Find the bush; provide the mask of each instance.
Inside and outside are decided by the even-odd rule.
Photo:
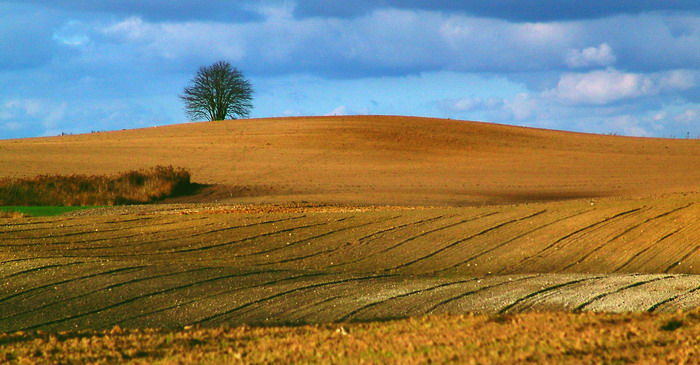
[[[157,166],[152,168],[126,172],[114,175],[41,175],[31,178],[6,178],[0,179],[0,205],[5,206],[9,205],[26,206],[32,205],[53,206],[117,205],[147,203],[159,200],[166,197],[184,194],[191,190],[190,174],[186,169],[169,166]]]

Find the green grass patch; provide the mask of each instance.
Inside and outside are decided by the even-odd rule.
[[[43,216],[53,216],[78,210],[97,208],[99,206],[0,206],[0,212],[13,213],[18,213],[23,215],[36,217]]]

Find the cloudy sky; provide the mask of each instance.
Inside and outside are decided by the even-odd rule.
[[[343,114],[387,114],[453,118],[587,132],[684,138],[700,136],[700,3],[696,0],[431,0],[216,0],[208,1],[186,0],[0,0],[0,139],[132,128],[187,122],[178,95],[200,67],[221,60],[229,61],[248,77],[255,87],[253,117]]]

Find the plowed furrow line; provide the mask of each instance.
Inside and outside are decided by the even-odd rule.
[[[676,208],[653,217],[645,220],[642,222],[631,226],[619,234],[610,239],[609,242],[617,239],[621,237],[640,226],[648,223],[654,220],[656,220],[672,214],[690,207],[695,203],[691,203],[687,204],[687,205]]]
[[[674,301],[684,296],[692,295],[694,293],[698,291],[700,291],[700,286],[698,286],[683,293],[676,295],[673,296],[655,304],[651,306],[646,310],[649,312],[654,312],[660,307],[666,304]]]
[[[97,242],[107,240],[114,240],[130,238],[145,235],[141,232],[139,233],[121,236],[107,237],[98,238],[75,241],[74,240],[53,242],[31,242],[15,244],[0,244],[0,247],[20,247],[43,246],[66,245]],[[115,229],[84,232],[61,235],[54,235],[42,237],[31,237],[31,239],[53,239],[59,237],[63,237],[72,236],[80,234],[101,234],[107,232],[124,231],[136,229],[146,229],[160,226],[164,226],[183,223],[183,221],[172,221],[168,222],[158,222],[155,224],[144,226],[137,226]],[[190,227],[184,227],[180,228],[176,228],[168,231],[178,230],[192,228]],[[204,226],[212,225],[215,223],[210,223]],[[195,220],[187,220],[188,223]],[[196,220],[207,219],[205,218],[200,218]]]
[[[110,237],[98,238],[90,240],[78,241],[72,242],[68,242],[65,244],[71,244],[92,243],[104,241],[124,240],[136,237],[144,236],[146,233],[140,233],[115,237]],[[61,248],[61,250],[72,251],[83,251],[87,250],[90,251],[106,249],[110,249],[127,247],[127,245],[119,244],[115,245],[90,246],[76,247],[71,247]],[[211,226],[216,224],[214,223],[209,223],[201,225],[194,227],[179,227],[166,230],[168,234],[169,233],[186,230],[190,230],[193,228],[202,228]],[[153,233],[147,233],[148,235]],[[138,243],[142,245],[142,242]]]
[[[77,220],[79,218],[70,218],[72,219],[56,220],[44,221],[36,223],[16,224],[9,226],[17,226],[39,224],[52,224],[49,226],[45,227],[25,228],[27,229],[8,230],[10,231],[4,230],[0,231],[0,234],[7,234],[21,232],[26,232],[46,230],[54,229],[56,223],[59,223],[73,220]],[[72,228],[86,226],[92,223],[80,223],[75,225],[64,226],[64,228]]]
[[[700,245],[698,245],[694,247],[694,248],[684,255],[681,258],[674,262],[666,268],[665,267],[664,273],[668,273],[670,270],[679,265],[684,261],[694,254],[700,249]]]
[[[316,250],[312,253],[300,256],[284,259],[278,261],[265,263],[262,265],[268,265],[272,264],[285,263],[304,259],[329,253],[338,250],[342,247],[342,243],[341,245],[329,249],[323,250]],[[364,223],[356,226],[346,227],[337,230],[326,232],[318,236],[317,237],[323,237],[327,236],[347,230],[359,228],[370,225],[380,223],[396,218],[397,217],[386,219],[381,221],[377,221]],[[311,238],[303,241],[311,241],[311,239],[315,239],[316,237]],[[282,248],[289,247],[286,246]]]
[[[97,226],[104,224],[127,223],[131,222],[155,219],[155,217],[140,217],[138,218],[121,220],[117,221],[99,222],[92,222],[58,227],[64,229],[71,229],[81,227],[90,227],[91,229]],[[68,237],[83,234],[94,233],[94,229],[90,231],[86,231],[67,233],[56,235],[33,237],[28,238],[45,238]],[[47,230],[54,230],[57,228],[56,223],[48,227],[35,228],[22,230],[16,230],[8,232],[0,232],[1,233],[8,233],[23,232]],[[115,228],[113,229],[106,229],[99,232],[110,232],[119,230],[122,228]],[[11,237],[9,238],[23,239],[27,239],[27,237]],[[50,224],[55,222],[46,222]],[[62,222],[60,221],[56,221],[55,223]]]
[[[102,222],[102,224],[114,224],[134,222],[148,220],[156,219],[158,217],[154,216],[141,216],[136,218],[113,220]]]
[[[246,257],[267,254],[287,248],[293,247],[301,243],[308,242],[318,238],[324,237],[343,230],[351,229],[361,227],[367,224],[361,224],[355,226],[345,227],[338,230],[330,231],[325,232],[321,234],[306,238],[292,242],[287,243],[283,246],[274,247],[269,249],[238,255],[236,257]],[[334,223],[338,223],[346,220],[354,218],[354,217],[347,217],[335,220],[335,221],[323,223],[322,225],[326,225]]]
[[[0,299],[0,303],[10,300],[17,297],[25,295],[44,289],[70,283],[101,276],[114,274],[119,273],[133,271],[137,271],[148,266],[134,266],[132,267],[128,267],[116,269],[83,276],[51,283],[43,285],[29,289],[24,290]]]
[[[0,280],[5,280],[22,275],[29,274],[39,271],[48,269],[64,267],[86,263],[81,261],[82,262],[75,262],[64,264],[56,264],[46,265],[14,273],[4,277],[0,278]]]
[[[178,271],[146,277],[129,280],[127,281],[109,285],[99,290],[109,290],[123,286],[135,284],[140,282],[152,280],[165,278],[171,276],[175,276],[185,274],[189,274],[198,272],[202,271],[213,270],[218,269],[215,267],[199,267],[201,268],[189,269],[191,270]]]
[[[191,270],[181,271],[135,279],[130,280],[98,288],[82,294],[70,297],[66,297],[62,298],[58,301],[47,303],[41,306],[15,314],[5,318],[10,318],[26,314],[30,312],[38,312],[43,309],[62,303],[66,303],[90,296],[99,292],[107,290],[108,291],[112,289],[145,281],[173,276],[201,271],[215,269],[208,267]]]
[[[360,277],[330,281],[308,285],[300,288],[296,288],[288,290],[253,301],[247,303],[225,311],[220,313],[215,314],[199,320],[194,323],[198,324],[202,324],[234,313],[250,307],[256,305],[291,294],[321,287],[342,284],[350,282],[370,280],[395,276],[390,274],[382,274],[378,275]]]
[[[45,236],[31,237],[19,237],[14,239],[54,239],[84,235],[87,235],[99,233],[99,234],[104,233],[120,231],[123,229],[121,228],[109,228],[111,229],[106,229],[85,231],[75,232],[56,234],[51,233]]]
[[[397,295],[378,301],[371,303],[365,305],[355,309],[348,313],[338,319],[339,322],[348,321],[359,313],[389,302],[395,300],[407,297],[414,295],[425,293],[449,286],[457,285],[478,280],[480,278],[471,278],[468,279],[450,282],[437,285],[422,289],[416,290],[409,292]]]
[[[0,264],[8,264],[13,262],[32,261],[40,260],[57,259],[72,259],[79,258],[85,260],[93,257],[89,257],[58,255],[51,256],[47,256],[25,257],[0,262]],[[17,255],[17,252],[11,252],[12,256]],[[93,262],[97,261],[97,259],[90,261],[85,262]]]
[[[138,252],[130,253],[108,254],[94,254],[90,257],[101,258],[126,257],[142,256],[167,255],[196,252],[201,252],[221,247],[249,241],[274,235],[293,231],[299,229],[309,228],[320,225],[325,223],[313,223],[279,230],[235,240],[212,245],[196,247],[196,248],[177,249],[167,248],[153,252]],[[187,237],[173,238],[155,241],[144,242],[132,245],[124,245],[119,247],[130,247],[159,242],[182,240],[185,238],[190,238],[196,235],[188,235]]]
[[[690,203],[685,206],[679,207],[663,213],[654,217],[648,219],[640,223],[632,225],[619,234],[613,237],[604,243],[597,246],[588,252],[579,259],[565,266],[562,270],[566,270],[584,261],[590,257],[595,253],[602,249],[607,245],[613,242],[617,239],[639,227],[654,220],[664,217],[689,207],[694,203]]]
[[[505,281],[490,285],[483,286],[477,289],[472,290],[465,292],[453,297],[451,297],[437,303],[427,310],[426,313],[432,313],[438,309],[438,308],[471,295],[475,295],[476,294],[484,291],[502,286],[519,282],[535,278],[542,276],[542,274],[536,274],[519,278],[518,279]]]
[[[502,308],[498,313],[503,315],[516,306],[522,303],[531,299],[531,298],[545,294],[551,293],[562,288],[578,284],[584,282],[593,280],[597,280],[603,278],[601,275],[596,277],[586,278],[575,280],[570,281],[563,283],[558,284],[533,292],[518,299],[512,303]]]
[[[458,263],[450,267],[439,270],[435,272],[436,274],[456,268],[460,266],[468,264],[473,261],[503,247],[512,242],[529,235],[535,232],[560,222],[586,213],[592,210],[587,210],[568,216],[561,218],[537,227],[523,233],[522,233],[495,246],[479,253],[469,257]],[[505,267],[498,272],[505,271]]]
[[[26,327],[20,330],[24,331],[28,331],[76,319],[105,311],[148,298],[184,289],[217,281],[243,276],[248,275],[249,274],[229,274],[182,285],[174,287],[163,289],[140,295],[103,307],[58,319]]]
[[[5,224],[2,226],[8,227],[31,226],[39,224],[51,224],[63,222],[73,221],[80,218],[75,217],[65,218],[52,217],[53,219],[39,221],[39,220],[28,222],[13,222],[9,224]]]
[[[284,259],[277,261],[271,262],[257,263],[253,266],[263,266],[280,264],[307,259],[313,257],[322,255],[330,253],[337,250],[337,248],[331,248],[323,250],[317,250],[314,252],[305,255]]]
[[[538,252],[530,257],[526,257],[514,266],[521,266],[526,262],[534,260],[539,257],[543,255],[558,244],[571,237],[575,235],[594,228],[609,222],[614,219],[630,214],[640,211],[643,208],[637,208],[619,213],[613,216],[581,228],[576,230],[561,237],[552,243],[543,248]]]
[[[400,230],[409,227],[415,227],[438,220],[445,218],[445,216],[438,216],[434,217],[392,227],[360,237],[357,241],[360,244],[365,244],[366,241],[375,240],[371,237],[376,237],[383,234],[388,232]],[[343,262],[331,265],[327,267],[332,267],[350,264],[360,261],[367,257],[360,257],[362,258],[355,259],[348,262]],[[457,215],[452,215],[446,218],[452,218]],[[354,247],[350,249],[356,249]]]
[[[374,253],[349,261],[330,266],[328,267],[342,266],[351,264],[368,259],[369,258],[384,254],[401,246],[415,240],[433,233],[437,232],[457,226],[469,222],[473,221],[490,216],[498,214],[500,212],[493,212],[486,214],[471,218],[464,219],[454,223],[451,223],[447,225],[430,230],[422,232],[420,234],[412,236]]]
[[[661,280],[665,280],[674,277],[672,274],[667,276],[654,278],[652,279],[640,281],[620,288],[613,291],[608,292],[600,294],[596,296],[581,304],[574,309],[575,312],[579,312],[584,310],[585,308],[593,303],[606,297],[626,290],[641,286],[654,282]]]
[[[292,232],[293,231],[308,228],[319,226],[326,224],[327,223],[312,223],[283,229],[265,233],[232,241],[220,243],[212,245],[202,246],[194,248],[181,249],[172,251],[170,252],[174,253],[180,253],[199,252],[240,243],[258,239],[284,233]]]
[[[468,237],[455,241],[429,254],[404,263],[394,267],[385,269],[386,270],[396,270],[416,263],[430,258],[443,252],[449,249],[465,242],[486,234],[511,224],[521,221],[543,214],[547,210],[543,210],[528,216],[507,221],[488,228],[481,231]]]
[[[323,306],[331,302],[342,299],[347,298],[353,298],[357,296],[357,293],[351,293],[349,294],[345,294],[333,295],[326,298],[322,300],[316,302],[312,301],[307,302],[294,309],[285,312],[285,316],[291,323],[294,316],[298,313],[306,311],[308,312],[314,308],[318,308]],[[320,310],[324,310],[321,307]]]
[[[319,273],[306,273],[303,274],[265,282],[233,289],[193,299],[169,306],[123,319],[121,319],[117,322],[111,324],[111,326],[121,323],[124,323],[167,311],[216,297],[227,295],[245,290],[274,285],[294,280],[310,278],[311,277],[322,276],[325,274]],[[254,274],[262,273],[283,272],[283,270],[277,271],[264,271],[254,272]]]
[[[305,215],[286,218],[278,219],[248,224],[232,226],[191,234],[186,237],[191,238],[203,236],[227,231],[244,228],[254,227],[254,226],[271,224],[299,219],[306,217]],[[133,244],[123,246],[121,247],[125,247],[149,245],[157,243],[161,243],[171,241],[177,241],[182,240],[182,237],[176,237],[174,238],[170,238],[148,241],[144,241]]]
[[[53,259],[58,259],[75,258],[79,256],[69,256],[59,255],[55,255],[53,256],[44,256],[34,257],[18,258],[0,262],[0,266],[2,264],[6,264],[15,262],[32,261],[40,260]],[[17,254],[15,253],[13,252],[13,254]]]
[[[17,227],[34,225],[43,224],[53,224],[75,220],[80,219],[75,217],[71,217],[73,218],[54,219],[38,221],[24,222],[13,222],[9,224],[3,224],[2,227],[5,228]],[[11,233],[16,231],[9,231],[1,230],[0,234],[7,233]]]
[[[363,242],[369,240],[374,237],[381,235],[385,233],[402,229],[407,227],[420,225],[422,224],[432,222],[443,218],[446,216],[438,216],[416,221],[403,224],[396,226],[391,227],[378,231],[371,233],[357,239],[358,242]],[[449,218],[454,217],[453,215]]]
[[[665,235],[651,245],[633,255],[626,261],[618,267],[613,270],[613,272],[619,272],[623,268],[631,263],[636,259],[649,250],[653,248],[663,241],[684,229],[683,227]]]

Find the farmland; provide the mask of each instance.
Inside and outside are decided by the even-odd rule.
[[[194,325],[202,336],[223,327],[296,325],[315,330],[356,322],[351,329],[380,328],[385,320],[409,318],[386,327],[432,322],[448,328],[445,318],[467,318],[468,327],[498,318],[538,318],[539,311],[564,324],[603,318],[639,321],[657,329],[681,310],[686,325],[700,306],[700,192],[700,141],[588,135],[478,123],[401,117],[327,117],[218,122],[62,137],[0,141],[0,171],[7,177],[24,177],[36,174],[103,174],[161,164],[181,165],[192,172],[192,180],[205,188],[197,195],[167,199],[161,204],[87,209],[51,217],[0,217],[0,332],[23,333],[95,330],[94,335],[117,328],[133,335],[151,327],[164,334]],[[18,349],[26,335],[15,335]],[[645,312],[645,316],[629,317],[628,312]]]
[[[7,332],[18,330],[153,326],[175,328],[189,324],[216,325],[308,323],[380,319],[443,313],[514,313],[531,310],[654,311],[670,312],[695,308],[700,302],[700,257],[695,237],[700,226],[695,195],[651,200],[556,202],[503,207],[395,209],[371,210],[301,208],[289,207],[286,212],[236,213],[235,207],[201,205],[144,211],[137,215],[81,215],[22,219],[4,223],[0,241],[3,275],[0,330]]]

